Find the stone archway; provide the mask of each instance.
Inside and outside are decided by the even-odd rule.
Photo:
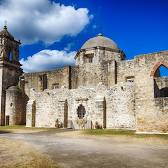
[[[164,66],[168,68],[168,63],[166,62],[159,62],[157,63],[156,63],[151,72],[150,76],[151,76],[155,77],[157,73],[157,71],[159,68],[159,67],[163,65]]]
[[[159,62],[157,63],[156,63],[151,72],[150,76],[153,77],[154,85],[154,98],[161,97],[168,97],[168,88],[166,84],[166,87],[162,87],[165,85],[162,84],[161,86],[160,83],[162,83],[161,77],[162,78],[160,71],[161,73],[161,68],[165,67],[163,68],[165,68],[164,70],[168,71],[168,63],[166,62]],[[167,78],[167,75],[166,76]]]

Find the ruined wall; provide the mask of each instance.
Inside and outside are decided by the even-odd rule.
[[[31,73],[26,73],[24,74],[25,84],[25,92],[29,97],[30,93],[30,89],[33,88],[38,91],[43,91],[41,83],[42,82],[40,78],[42,75],[46,75],[47,79],[47,89],[53,89],[55,87],[61,88],[62,87],[70,88],[70,67],[67,67],[59,69],[52,71],[45,72]]]
[[[135,106],[134,87],[134,83],[121,83],[108,90],[107,95],[107,100],[106,98],[107,106],[107,128],[124,128],[135,129],[136,127],[135,116]]]
[[[64,126],[64,109],[65,101],[67,101],[68,109],[68,127],[75,128],[79,128],[77,121],[78,117],[77,114],[77,110],[80,105],[84,106],[86,111],[85,118],[87,121],[84,128],[95,128],[96,121],[101,127],[114,128],[124,128],[122,127],[134,129],[135,127],[134,102],[133,90],[133,86],[127,85],[119,86],[109,90],[104,86],[99,84],[96,88],[90,88],[80,87],[77,89],[70,89],[72,90],[64,89],[46,90],[43,92],[36,92],[32,90],[31,97],[28,103],[27,108],[27,120],[26,124],[30,127],[32,123],[32,105],[34,101],[36,104],[36,117],[35,127],[55,127],[56,122],[57,118]]]
[[[168,119],[167,121],[168,116],[167,103],[167,99],[165,98],[158,98],[156,99],[154,95],[155,90],[154,89],[154,76],[150,75],[153,73],[155,65],[158,65],[158,69],[162,63],[167,63],[168,61],[168,52],[164,51],[166,52],[162,52],[144,55],[139,56],[135,58],[135,106],[137,125],[137,131],[147,131],[152,132],[150,131],[157,132],[167,132],[168,130]]]
[[[154,96],[155,98],[162,97],[168,97],[168,78],[166,77],[155,77],[154,80]]]
[[[82,65],[79,67],[78,74],[78,86],[97,87],[96,86],[97,84],[101,82],[102,83],[107,86],[108,82],[107,81],[108,77],[107,79],[107,66],[100,64],[96,65],[89,63]]]
[[[30,74],[25,74],[25,87],[26,93],[30,98],[27,107],[27,126],[31,126],[34,125],[38,127],[56,127],[56,119],[64,126],[67,122],[68,127],[75,128],[79,128],[77,121],[77,110],[80,105],[84,105],[86,112],[85,119],[88,121],[84,128],[95,128],[96,122],[102,127],[106,128],[124,128],[135,129],[138,131],[168,132],[168,105],[167,96],[161,96],[161,90],[168,87],[168,78],[159,78],[154,76],[155,72],[162,63],[168,67],[168,51],[138,56],[131,60],[122,60],[123,58],[121,54],[118,58],[114,58],[120,53],[115,53],[115,57],[112,52],[107,51],[96,48],[88,51],[82,51],[77,57],[77,66],[75,67],[64,68],[56,71]],[[40,87],[39,75],[47,74],[48,87],[43,92]],[[86,62],[84,63],[82,59],[85,54],[93,53],[98,56],[93,57],[92,63]],[[65,112],[66,102],[68,109],[67,121],[65,123]],[[58,83],[60,84],[59,88],[53,88],[53,83]],[[30,88],[36,89],[30,95]],[[33,108],[35,112],[32,113]]]
[[[134,60],[124,60],[122,61],[117,63],[117,71],[116,69],[117,73],[117,83],[123,82],[127,81],[127,78],[132,78],[130,77],[134,78],[135,77],[134,68]]]

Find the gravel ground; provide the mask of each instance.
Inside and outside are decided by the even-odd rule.
[[[0,137],[4,137],[15,140],[20,140],[25,142],[29,144],[43,153],[48,155],[55,161],[60,165],[66,168],[168,168],[168,143],[164,142],[159,143],[151,142],[150,143],[142,142],[143,140],[138,140],[120,136],[110,137],[86,136],[81,136],[78,132],[74,131],[68,131],[64,130],[60,131],[54,130],[48,131],[28,133],[12,133],[0,134]]]

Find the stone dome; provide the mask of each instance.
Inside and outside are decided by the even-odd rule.
[[[87,49],[97,47],[106,47],[112,49],[118,49],[118,48],[115,42],[109,38],[105,37],[101,34],[98,34],[97,36],[86,41],[82,47],[80,48],[83,49]]]
[[[7,26],[4,26],[4,28],[1,32],[0,30],[0,38],[2,36],[3,37],[7,37],[11,39],[15,39],[14,38],[9,32],[8,33]]]

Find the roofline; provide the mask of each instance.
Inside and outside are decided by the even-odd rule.
[[[4,35],[0,35],[1,38],[5,38],[4,37],[13,41],[19,44],[20,45],[21,44],[20,40],[18,41],[13,38],[15,37],[12,38],[8,36]]]
[[[162,50],[160,51],[153,52],[151,53],[143,54],[139,54],[133,57],[136,58],[137,58],[150,55],[159,54],[168,54],[168,50]]]
[[[93,47],[85,49],[80,49],[77,53],[75,57],[75,60],[77,58],[80,52],[85,52],[91,50],[100,49],[114,52],[121,53],[124,55],[126,54],[121,50],[119,49],[113,49],[109,47],[95,46],[97,47]]]

